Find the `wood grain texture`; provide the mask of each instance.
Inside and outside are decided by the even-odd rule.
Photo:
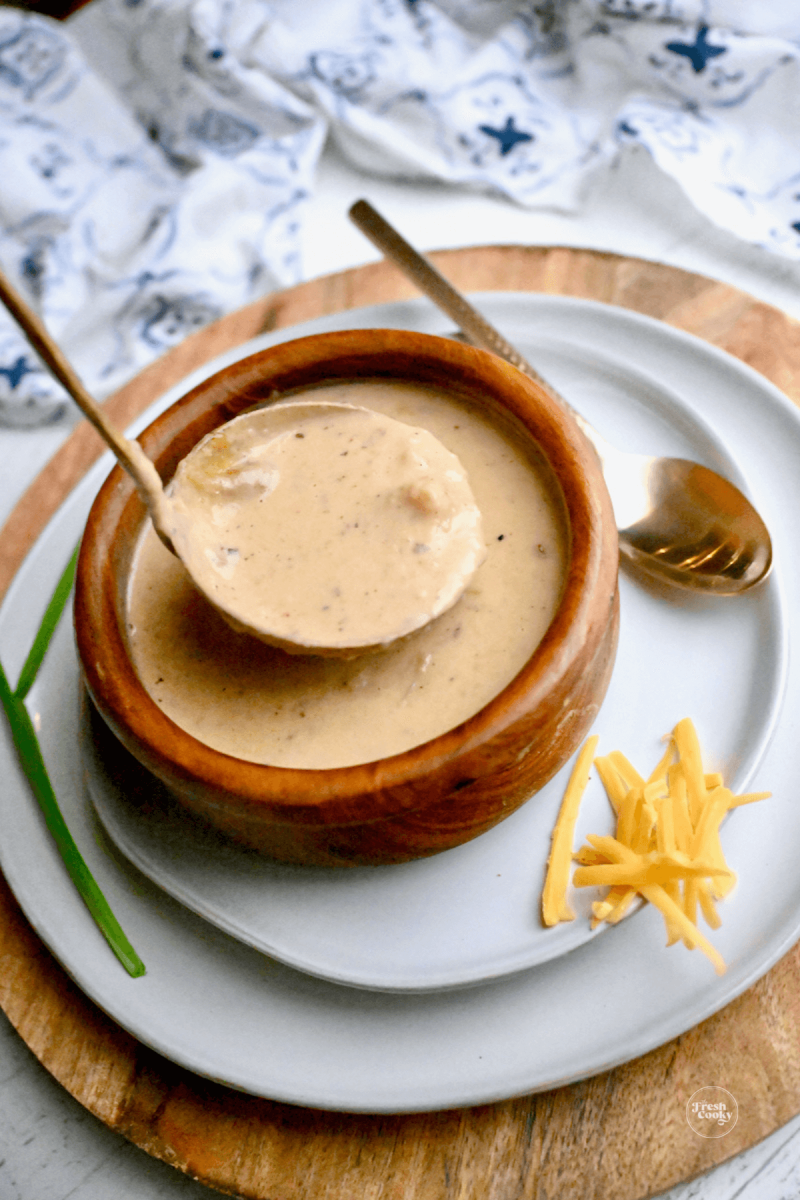
[[[403,862],[454,847],[490,829],[542,787],[571,757],[588,731],[605,694],[613,665],[619,619],[616,524],[598,461],[568,414],[543,389],[501,359],[456,341],[408,331],[354,329],[292,340],[236,362],[197,386],[147,428],[141,443],[167,483],[190,447],[254,404],[323,382],[383,376],[448,390],[506,418],[513,416],[532,435],[559,483],[572,547],[558,611],[535,653],[497,697],[467,720],[427,742],[377,762],[310,771],[243,761],[219,752],[176,726],[145,691],[130,659],[125,639],[128,580],[146,511],[131,479],[117,468],[101,490],[89,515],[76,574],[74,611],[77,645],[87,687],[96,705],[127,750],[162,782],[186,809],[244,845],[283,861],[320,866],[369,865]],[[115,775],[129,776],[128,757],[112,744],[105,759]]]
[[[572,1196],[585,1200],[642,1200],[712,1167],[764,1138],[800,1110],[800,947],[796,947],[760,982],[715,1017],[641,1059],[578,1084],[498,1104],[441,1113],[374,1117],[327,1113],[253,1099],[179,1069],[126,1035],[74,986],[30,928],[4,883],[0,879],[0,1005],[41,1063],[89,1110],[140,1147],[226,1194],[264,1200],[531,1200]],[[727,286],[664,266],[586,250],[494,247],[442,252],[433,259],[458,286],[472,290],[531,290],[597,299],[645,313],[701,336],[752,365],[800,404],[800,326],[787,316]],[[267,329],[277,329],[330,312],[410,296],[412,291],[393,269],[382,263],[324,278],[260,300],[192,337],[106,402],[117,421],[131,420],[149,402],[201,363]],[[0,538],[0,591],[4,591],[35,537],[99,451],[94,433],[80,427],[18,504]],[[695,1089],[712,1084],[728,1089],[739,1101],[738,1125],[723,1139],[699,1139],[684,1121],[684,1105]]]

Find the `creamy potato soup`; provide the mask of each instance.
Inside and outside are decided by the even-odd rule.
[[[535,446],[498,417],[449,392],[410,383],[365,380],[321,386],[296,395],[360,406],[429,431],[462,463],[481,516],[487,554],[458,603],[428,625],[378,651],[346,659],[289,654],[232,630],[193,586],[183,565],[163,547],[148,522],[135,555],[128,601],[128,637],[135,668],[151,697],[176,724],[212,748],[245,760],[282,767],[331,768],[368,762],[405,751],[449,730],[477,712],[513,679],[537,647],[557,608],[565,576],[567,541],[560,499]]]
[[[351,655],[356,649],[377,648],[421,628],[457,601],[485,555],[481,517],[461,462],[428,431],[366,408],[311,400],[272,404],[241,415],[204,438],[180,464],[169,489],[171,543],[197,586],[239,631],[253,633],[289,651]]]

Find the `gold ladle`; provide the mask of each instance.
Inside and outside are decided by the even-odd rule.
[[[561,405],[567,408],[599,456],[612,502],[619,532],[620,555],[636,571],[672,586],[722,595],[737,595],[765,578],[772,565],[771,539],[763,520],[740,490],[713,470],[686,459],[637,455],[619,451],[597,433],[484,317],[364,199],[351,206],[349,217],[374,245],[441,309],[455,321],[469,343],[496,353],[544,387]]]
[[[196,587],[234,628],[293,653],[349,657],[387,644],[430,622],[458,600],[485,555],[480,516],[464,471],[455,456],[427,431],[353,405],[303,398],[246,411],[208,435],[182,459],[167,493],[155,467],[139,445],[113,428],[37,315],[0,273],[0,297],[42,359],[131,476],[163,544],[182,561]],[[302,550],[285,547],[287,524],[302,505],[307,513]],[[357,570],[346,568],[347,555],[356,556]]]

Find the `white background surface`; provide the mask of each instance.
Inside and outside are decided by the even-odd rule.
[[[697,214],[670,181],[659,174],[644,153],[634,153],[601,183],[578,216],[527,212],[500,201],[469,195],[437,185],[416,185],[367,180],[330,153],[325,156],[307,226],[304,272],[307,278],[363,263],[377,256],[345,217],[350,202],[364,194],[421,249],[492,243],[561,244],[592,247],[657,260],[727,281],[800,318],[800,264],[786,262],[733,240]],[[54,1083],[3,1018],[0,1024],[0,1200],[172,1200],[216,1194],[146,1155],[103,1127]],[[698,1180],[668,1192],[668,1200],[787,1200],[800,1196],[800,1116],[763,1143]],[[0,431],[0,520],[4,519],[23,490],[44,465],[70,429],[68,424],[32,432]],[[737,1097],[741,1109],[747,1097]]]

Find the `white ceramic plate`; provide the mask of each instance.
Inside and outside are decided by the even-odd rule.
[[[292,966],[333,981],[366,988],[416,991],[463,986],[514,973],[573,950],[593,936],[588,917],[597,892],[579,891],[571,898],[578,919],[546,930],[539,919],[539,898],[552,831],[569,768],[564,769],[520,814],[470,844],[434,858],[398,866],[337,871],[284,866],[236,848],[196,826],[165,800],[146,812],[130,804],[104,772],[102,761],[89,741],[89,791],[104,826],[118,847],[141,871],[190,908],[240,940]],[[781,692],[785,624],[775,588],[759,590],[747,604],[704,603],[677,607],[650,600],[636,588],[627,592],[614,683],[594,727],[606,751],[622,745],[646,775],[658,756],[656,733],[666,733],[682,715],[692,715],[725,775],[740,789],[762,755],[774,721]],[[621,425],[630,437],[635,416],[641,446],[661,445],[665,418],[675,434],[673,452],[711,463],[741,483],[738,469],[720,438],[687,407],[680,394],[653,375],[645,352],[636,362],[610,342],[593,309],[579,354],[561,332],[531,347],[531,357],[587,411],[593,403],[603,429]],[[610,807],[597,780],[582,802],[580,833],[613,831]],[[653,636],[658,641],[656,687],[653,671]]]
[[[726,852],[741,881],[723,908],[723,927],[712,936],[730,967],[719,979],[705,958],[678,947],[665,951],[659,915],[648,909],[576,950],[512,975],[456,991],[402,994],[346,988],[291,969],[229,937],[173,900],[129,865],[105,836],[86,797],[78,746],[78,677],[70,630],[64,621],[30,699],[56,789],[75,837],[149,971],[132,981],[114,961],[66,878],[2,729],[1,864],[28,917],[69,972],[95,1001],[141,1040],[189,1068],[256,1094],[302,1104],[350,1110],[403,1111],[479,1103],[565,1083],[639,1055],[694,1025],[737,995],[768,969],[800,935],[800,881],[795,868],[800,819],[793,792],[800,667],[786,656],[785,629],[798,620],[794,603],[784,620],[780,594],[800,594],[800,554],[793,515],[800,509],[800,420],[793,406],[752,371],[690,337],[623,310],[562,298],[506,295],[481,298],[486,313],[539,364],[609,438],[630,449],[689,454],[734,474],[750,491],[773,533],[778,570],[764,591],[735,601],[666,602],[622,580],[623,649],[598,725],[604,749],[619,747],[647,768],[659,752],[659,737],[685,714],[696,718],[710,767],[723,769],[738,789],[752,783],[774,789],[774,799],[736,812],[723,831]],[[106,469],[106,463],[93,471],[54,519],[19,573],[0,614],[0,654],[12,678],[21,665],[44,606]],[[507,863],[499,848],[506,838],[526,841],[536,801],[475,843],[432,861],[472,886],[466,860],[476,854],[485,896],[491,894],[487,863],[494,861],[502,882]],[[292,330],[293,334],[378,324],[442,332],[448,325],[422,301],[349,313]],[[493,922],[509,911],[514,890],[522,908],[537,904],[543,850],[530,844],[530,878],[516,859],[513,884],[490,913],[472,909],[485,950]],[[438,934],[427,942],[428,907],[416,906],[405,936],[435,957]],[[447,946],[462,974],[471,950]],[[192,377],[184,387],[241,354],[240,350]],[[171,392],[139,424],[176,397]],[[473,937],[473,920],[463,924],[465,941]],[[415,885],[401,894],[413,908]],[[380,970],[395,958],[390,946]]]

